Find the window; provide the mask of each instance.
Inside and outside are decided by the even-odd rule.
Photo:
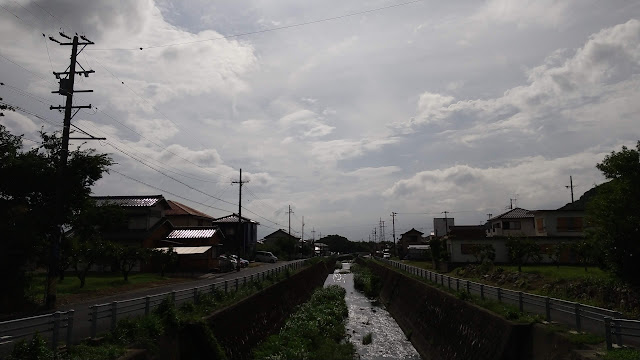
[[[556,230],[559,232],[579,232],[583,231],[583,217],[557,217],[557,225]]]
[[[476,252],[480,245],[481,244],[461,244],[461,254],[466,255],[474,255]]]
[[[518,221],[504,221],[503,224],[503,229],[508,230],[520,230],[521,228],[521,223]]]

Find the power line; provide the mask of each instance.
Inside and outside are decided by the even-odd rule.
[[[144,50],[177,46],[205,42],[234,38],[270,32],[304,26],[319,23],[337,20],[349,17],[385,10],[392,8],[404,6],[420,2],[423,0],[415,0],[407,2],[396,4],[378,8],[372,9],[326,18],[289,25],[260,30],[253,31],[207,39],[188,41],[183,42],[149,46],[145,47],[131,48],[116,48],[92,49],[92,51],[121,51]]]

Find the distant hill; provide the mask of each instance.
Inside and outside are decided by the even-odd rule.
[[[604,184],[597,185],[586,192],[577,200],[572,203],[568,203],[562,207],[557,210],[586,210],[586,207],[589,201],[594,198],[603,185],[608,183],[602,183]]]

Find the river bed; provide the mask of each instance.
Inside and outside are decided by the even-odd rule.
[[[335,284],[344,287],[346,291],[346,301],[349,312],[349,317],[346,326],[349,339],[355,346],[360,358],[366,360],[399,359],[420,360],[420,356],[393,318],[382,305],[375,304],[363,294],[354,289],[353,274],[348,273],[351,263],[343,263],[343,270],[335,270],[334,274],[327,276],[324,286]],[[362,344],[363,337],[369,333],[372,333],[372,342],[367,345]]]

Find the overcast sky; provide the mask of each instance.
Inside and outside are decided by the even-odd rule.
[[[428,234],[433,218],[448,210],[457,224],[475,225],[503,211],[513,197],[523,209],[555,209],[570,201],[569,176],[573,175],[576,199],[595,184],[605,181],[594,166],[609,152],[634,145],[640,136],[640,2],[633,0],[518,1],[278,0],[156,1],[0,0],[0,98],[42,118],[20,111],[6,114],[0,121],[13,132],[38,141],[37,130],[59,131],[63,115],[48,108],[65,102],[63,97],[51,93],[57,85],[51,71],[63,71],[68,65],[71,48],[48,41],[42,34],[63,40],[58,31],[83,34],[96,43],[84,50],[78,62],[97,73],[76,80],[76,89],[94,89],[93,93],[76,95],[75,105],[92,104],[94,109],[80,111],[72,123],[95,136],[106,137],[108,141],[72,142],[72,146],[92,147],[111,154],[117,163],[93,190],[96,195],[160,194],[218,217],[237,211],[239,168],[243,169],[243,214],[260,222],[259,238],[288,225],[288,205],[292,208],[291,227],[300,236],[303,215],[305,238],[336,233],[354,240],[367,240],[381,219],[385,222],[387,239],[391,240],[391,212],[396,212],[396,234],[414,227]]]

